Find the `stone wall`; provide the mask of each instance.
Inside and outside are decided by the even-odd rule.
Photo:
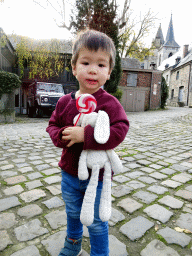
[[[10,93],[12,94],[3,94],[0,101],[0,123],[7,122],[14,122],[15,120],[15,92]]]
[[[187,105],[188,89],[189,77],[190,69],[190,65],[187,65],[182,68],[174,70],[171,75],[171,85],[169,91],[170,96],[171,94],[171,92],[174,88],[174,98],[169,100],[170,104],[170,105],[175,104],[175,99],[177,98],[178,100],[179,92],[179,87],[183,86],[184,88],[184,92],[183,99],[184,105]],[[176,79],[178,70],[179,72],[179,77],[180,78]]]

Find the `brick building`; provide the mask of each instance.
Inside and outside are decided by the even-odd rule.
[[[122,66],[123,72],[119,87],[123,92],[121,103],[125,110],[126,111],[143,111],[151,109],[156,109],[160,107],[161,101],[161,71],[153,70],[152,69],[148,70],[141,69],[138,61],[133,59],[127,59],[123,59]]]

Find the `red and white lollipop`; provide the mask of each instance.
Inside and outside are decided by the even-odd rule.
[[[74,126],[76,126],[76,125],[78,122],[81,116],[81,114],[88,114],[92,112],[96,109],[97,105],[97,102],[94,96],[90,94],[83,94],[79,96],[76,101],[76,106],[78,110],[80,113],[80,114]]]

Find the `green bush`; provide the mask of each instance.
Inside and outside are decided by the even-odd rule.
[[[118,88],[116,92],[114,93],[110,93],[115,97],[120,101],[122,97],[123,92]]]
[[[19,78],[16,74],[8,72],[2,71],[1,69],[0,74],[0,100],[3,94],[9,94],[15,89],[20,87],[21,83],[20,79]]]

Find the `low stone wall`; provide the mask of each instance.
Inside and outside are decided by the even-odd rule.
[[[0,100],[0,123],[9,122],[15,122],[15,92],[10,93],[12,94],[3,94]]]

